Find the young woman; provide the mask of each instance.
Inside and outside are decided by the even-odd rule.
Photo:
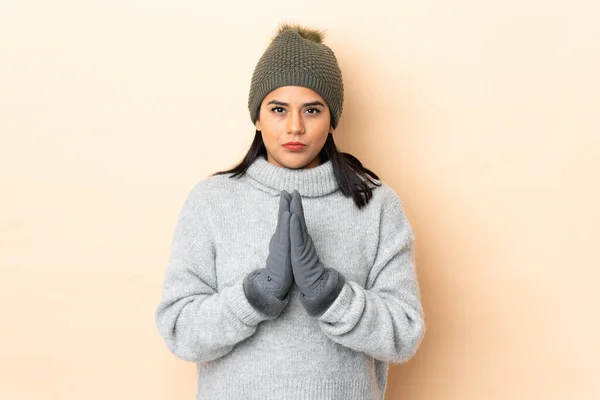
[[[155,314],[156,326],[169,349],[179,358],[197,363],[197,399],[308,399],[313,400],[384,399],[389,362],[406,362],[416,351],[426,330],[413,258],[414,236],[397,194],[353,156],[337,151],[332,134],[341,116],[343,99],[342,75],[333,52],[322,41],[323,33],[300,26],[283,24],[254,69],[249,96],[250,116],[257,129],[254,140],[244,160],[232,170],[219,172],[197,183],[191,190],[179,215],[164,281],[162,297]]]

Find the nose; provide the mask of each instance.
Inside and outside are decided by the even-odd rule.
[[[304,133],[304,126],[302,118],[299,112],[291,112],[288,114],[287,123],[287,132],[291,134],[299,134]]]

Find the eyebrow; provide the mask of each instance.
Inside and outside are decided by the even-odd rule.
[[[301,106],[303,107],[319,105],[325,107],[325,106],[322,102],[318,101],[312,101],[314,102],[305,103]],[[267,105],[272,104],[284,106],[289,106],[289,104],[287,103],[275,100],[273,100],[268,103],[267,104]]]

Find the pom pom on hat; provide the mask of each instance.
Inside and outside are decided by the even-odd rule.
[[[285,31],[290,30],[297,32],[302,38],[307,39],[319,44],[323,43],[324,36],[324,32],[322,31],[306,27],[299,24],[283,23],[279,26],[277,33],[273,36],[272,40]]]

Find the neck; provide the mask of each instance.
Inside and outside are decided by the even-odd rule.
[[[275,165],[266,160],[264,156],[260,156],[247,168],[247,174],[251,182],[259,188],[273,194],[279,194],[283,189],[290,193],[296,190],[304,197],[315,197],[324,196],[337,190],[339,187],[335,178],[332,162],[329,160],[311,168],[296,169],[292,169]]]

